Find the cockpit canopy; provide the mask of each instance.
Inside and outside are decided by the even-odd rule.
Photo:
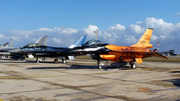
[[[28,44],[22,48],[34,47],[35,46],[39,46],[39,44],[35,43],[32,43]]]
[[[104,44],[99,40],[91,40],[87,41],[84,45],[83,43],[83,46],[88,46],[95,45]]]

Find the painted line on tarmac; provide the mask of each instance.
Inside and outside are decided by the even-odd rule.
[[[119,73],[116,71],[112,71],[114,72],[106,72],[102,73],[104,72],[96,73],[90,73],[76,74],[72,74],[58,75],[41,75],[37,76],[39,75],[35,76],[16,76],[4,77],[0,77],[0,79],[24,79],[31,78],[44,77],[54,77],[63,76],[67,76],[80,75],[84,75],[97,74],[106,74],[115,73]]]
[[[160,68],[154,67],[156,68],[144,68],[146,69],[142,68],[140,69],[143,71],[147,71],[145,70],[150,71],[172,71],[174,69],[164,68]]]

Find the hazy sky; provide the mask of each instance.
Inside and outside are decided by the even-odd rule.
[[[94,30],[97,29],[99,30],[98,38],[104,42],[118,45],[127,46],[136,43],[145,31],[149,27],[154,29],[152,38],[150,43],[154,45],[153,49],[157,47],[157,42],[160,41],[160,51],[167,51],[171,49],[175,49],[175,53],[180,53],[180,5],[180,0],[0,0],[0,43],[10,42],[11,37],[14,39],[13,44],[14,47],[21,47],[29,43],[35,42],[39,37],[47,35],[48,37],[48,45],[58,47],[71,45],[83,32],[88,34],[87,40],[95,38]]]

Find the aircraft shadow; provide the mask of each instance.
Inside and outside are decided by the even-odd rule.
[[[175,86],[179,87],[180,90],[180,79],[171,79],[167,80],[162,80],[168,82],[172,82]],[[179,76],[180,75],[180,71],[172,71],[168,73],[177,73],[175,75]]]
[[[66,66],[68,67],[38,67],[26,68],[29,69],[98,69],[98,67],[97,66],[83,65],[71,65],[70,67]],[[127,66],[120,67],[120,68],[109,66],[102,66],[102,69],[115,69],[128,70],[131,68]]]
[[[37,62],[35,61],[27,61],[15,60],[3,59],[4,60],[0,60],[0,63],[36,63],[37,65]],[[49,61],[45,61],[47,62],[40,62],[38,63],[43,63],[43,64],[47,63],[50,64],[48,63],[54,64],[56,63]],[[60,62],[59,64],[61,64]]]
[[[172,71],[169,73],[180,73],[180,71]]]
[[[178,87],[179,90],[180,88],[180,79],[172,79],[168,80],[162,80],[168,82],[172,82],[174,85]]]
[[[68,67],[37,67],[27,68],[30,69],[97,69],[97,66],[92,66],[82,65],[76,66],[78,65],[71,65],[70,67],[66,66]]]
[[[30,68],[27,68],[27,70],[30,69],[68,69],[68,67],[34,67]]]
[[[0,63],[36,63],[32,61],[24,61],[12,60],[0,60]]]

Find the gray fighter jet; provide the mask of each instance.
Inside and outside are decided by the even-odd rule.
[[[70,59],[70,60],[74,59],[74,56],[70,56],[62,53],[67,50],[75,47],[80,46],[83,44],[84,44],[85,40],[87,36],[87,34],[84,34],[78,38],[71,46],[67,47],[57,47],[43,46],[31,45],[31,44],[24,47],[20,49],[21,54],[27,55],[25,54],[31,54],[32,56],[37,58],[36,61],[38,64],[40,60],[41,61],[40,57],[41,58],[44,58],[45,60],[45,57],[55,58],[54,61],[54,63],[58,63],[58,59],[61,59],[62,61],[62,63],[66,63],[66,59]]]
[[[5,43],[4,45],[0,47],[0,59],[2,60],[3,55],[4,56],[9,57],[7,56],[11,56],[12,59],[16,59],[25,60],[25,56],[24,55],[20,53],[20,48],[12,47],[7,47],[9,43]],[[47,35],[43,37],[40,37],[35,43],[31,43],[27,45],[41,46],[44,42],[47,37]]]

